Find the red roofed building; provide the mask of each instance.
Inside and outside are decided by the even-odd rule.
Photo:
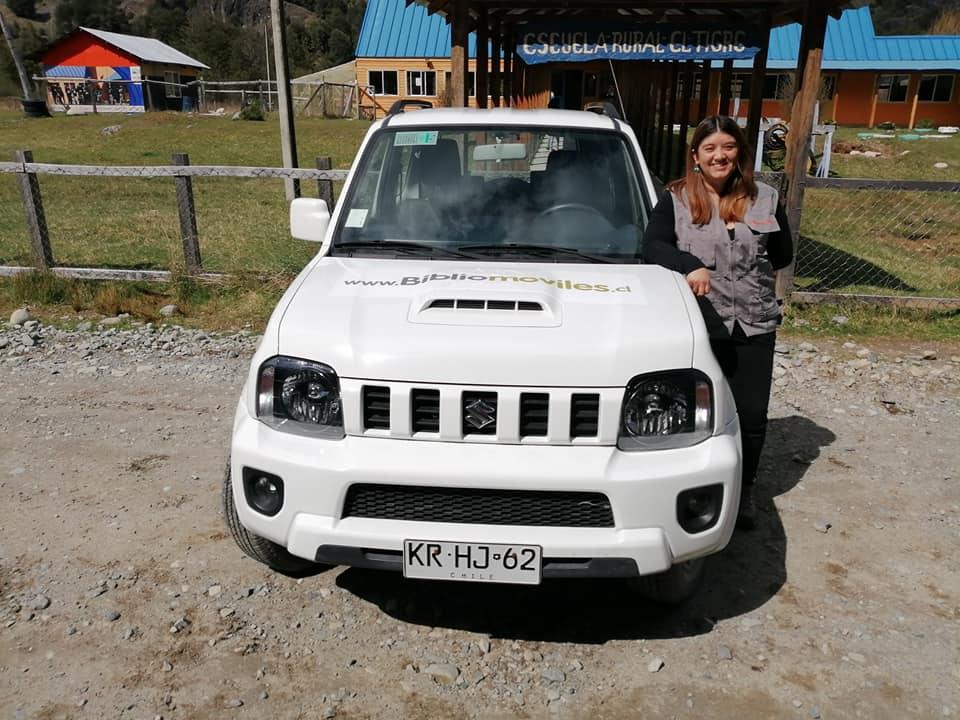
[[[198,79],[200,70],[207,69],[206,65],[155,39],[79,27],[53,44],[40,54],[48,89],[47,100],[52,110],[76,108],[101,112],[135,112],[149,110],[190,110],[196,107],[197,86],[190,82]]]

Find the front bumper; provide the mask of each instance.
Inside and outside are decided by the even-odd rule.
[[[612,446],[539,446],[443,442],[350,436],[340,440],[324,440],[278,432],[250,417],[241,405],[236,416],[231,455],[234,498],[240,522],[252,532],[286,547],[292,554],[315,561],[398,569],[404,539],[538,545],[543,548],[544,576],[616,576],[657,573],[668,569],[672,564],[717,552],[728,543],[734,528],[740,488],[740,440],[735,420],[722,433],[690,448],[644,452],[623,452]],[[413,521],[341,516],[349,486],[358,483],[515,490],[598,492],[608,496],[613,511],[614,527],[546,527]],[[716,525],[693,535],[677,523],[677,495],[684,490],[714,484],[723,485],[723,503]],[[270,518],[247,506],[240,478],[244,466],[280,476],[284,484],[284,507]]]

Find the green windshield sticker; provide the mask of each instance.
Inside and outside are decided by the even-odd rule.
[[[397,132],[394,141],[394,146],[409,146],[436,145],[438,140],[438,131],[408,131],[404,132]]]

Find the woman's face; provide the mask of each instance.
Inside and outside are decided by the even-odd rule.
[[[693,158],[695,163],[699,165],[704,178],[714,186],[719,187],[723,185],[737,166],[739,148],[736,139],[732,136],[721,131],[717,131],[705,137],[698,147],[693,150]]]

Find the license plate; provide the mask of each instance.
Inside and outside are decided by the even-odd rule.
[[[503,583],[539,584],[541,579],[542,551],[541,546],[404,540],[403,571],[405,577],[426,579]]]

